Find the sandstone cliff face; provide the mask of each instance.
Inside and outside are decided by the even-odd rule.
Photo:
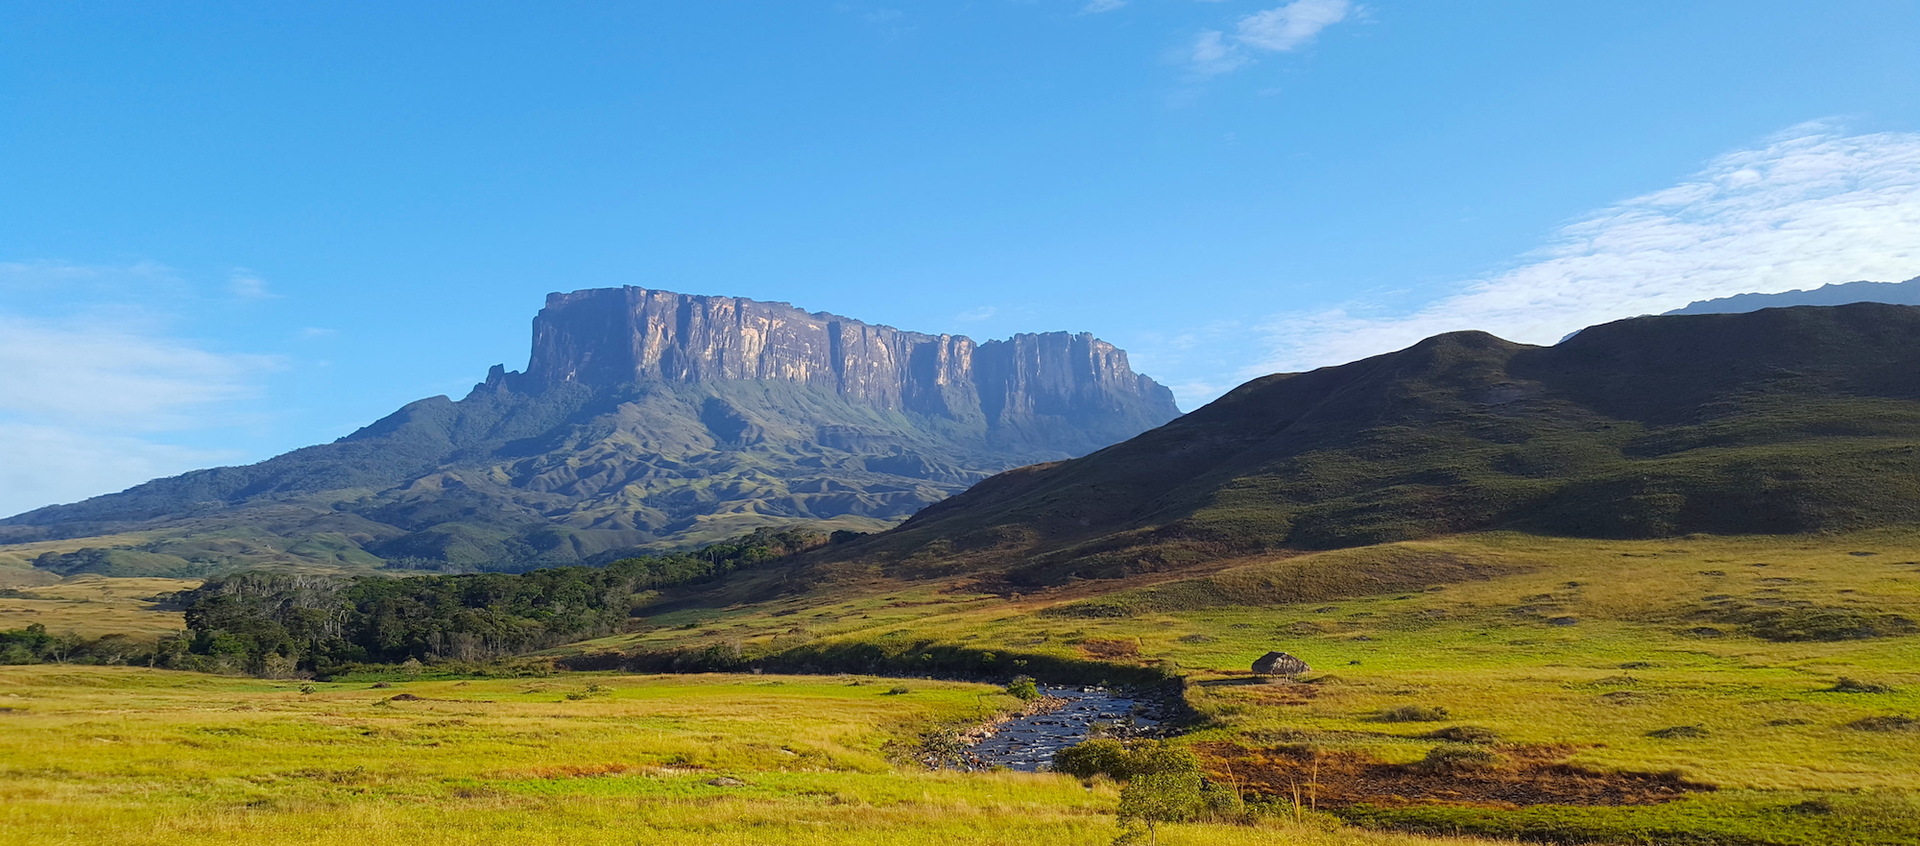
[[[77,504],[51,507],[0,521],[0,544],[160,529],[184,539],[175,546],[122,550],[144,562],[169,555],[175,570],[274,563],[411,562],[484,569],[564,564],[638,546],[682,547],[736,536],[756,528],[800,523],[865,531],[888,527],[1002,469],[1082,455],[1136,435],[1178,415],[1167,389],[1132,371],[1123,352],[1089,335],[1037,334],[980,343],[963,336],[918,334],[780,304],[627,287],[553,294],[535,319],[531,362],[523,374],[496,365],[468,397],[422,399],[337,442],[303,449],[254,465],[197,471]],[[237,527],[281,539],[240,555],[220,532]]]
[[[700,383],[724,380],[779,380],[819,387],[873,407],[983,424],[993,433],[1061,427],[1092,427],[1086,434],[1100,440],[1110,430],[1130,435],[1178,415],[1170,390],[1131,370],[1125,352],[1086,333],[1019,334],[1008,340],[979,343],[965,336],[919,334],[823,313],[810,313],[786,304],[626,287],[551,294],[534,322],[533,351],[522,385],[537,391],[572,382],[597,387],[650,382]]]

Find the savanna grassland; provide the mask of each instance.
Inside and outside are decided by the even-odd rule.
[[[86,574],[51,583],[28,587],[0,588],[0,630],[21,629],[37,623],[52,631],[97,637],[114,634],[146,639],[180,631],[184,627],[180,614],[159,601],[164,596],[196,586],[199,581],[164,578],[116,578]]]
[[[691,656],[744,669],[990,678],[1064,668],[1123,679],[1177,678],[1191,715],[1182,738],[1215,782],[1278,799],[1282,812],[1255,826],[1187,825],[1162,829],[1167,842],[1417,843],[1373,828],[1560,842],[1750,844],[1911,844],[1920,830],[1920,533],[1890,530],[1843,535],[1600,541],[1495,533],[1233,561],[1160,580],[1073,584],[1027,596],[993,592],[975,582],[846,582],[722,607],[660,602],[629,633],[545,652],[559,667],[644,667]],[[995,685],[854,675],[664,674],[560,671],[524,678],[436,676],[436,668],[350,673],[332,681],[266,680],[139,668],[47,665],[0,668],[0,842],[530,842],[869,843],[911,838],[934,843],[1108,843],[1115,835],[1116,784],[1046,774],[930,772],[903,753],[930,730],[975,724],[1018,705]],[[161,607],[121,608],[157,585],[82,577],[33,590],[110,628],[122,613],[179,621]],[[1269,648],[1300,655],[1315,668],[1296,680],[1266,680],[1244,669]],[[778,567],[745,576],[781,579]]]
[[[1180,674],[1198,726],[1187,738],[1218,778],[1289,797],[1297,790],[1316,807],[1375,824],[1580,841],[1742,843],[1913,843],[1920,833],[1920,535],[1892,530],[1839,536],[1745,537],[1603,542],[1496,533],[1255,560],[1204,574],[1092,596],[1084,583],[1048,595],[1006,598],[956,586],[874,593],[851,589],[844,600],[679,610],[650,619],[649,630],[585,644],[580,650],[636,654],[709,645],[767,659],[883,658],[888,666],[1036,666],[1051,660],[1095,661]],[[1244,669],[1269,648],[1296,653],[1316,668],[1297,682],[1267,683]],[[1407,590],[1409,572],[1438,576],[1441,584]]]
[[[0,834],[4,844],[424,844],[767,843],[1102,844],[1113,840],[1115,786],[1048,774],[934,772],[896,763],[890,750],[930,725],[971,722],[1017,703],[991,685],[846,677],[575,674],[530,678],[318,683],[271,681],[135,668],[45,665],[0,668]],[[1249,826],[1185,825],[1162,827],[1165,843],[1417,846],[1432,839],[1344,828],[1311,819]]]

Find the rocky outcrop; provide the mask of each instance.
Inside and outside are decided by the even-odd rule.
[[[1167,389],[1132,371],[1124,352],[1091,336],[1048,333],[980,343],[963,336],[914,333],[775,303],[627,287],[552,294],[534,321],[532,353],[525,373],[495,366],[465,399],[421,399],[335,443],[311,447],[249,466],[211,469],[146,483],[122,493],[0,520],[0,545],[153,530],[166,540],[120,551],[171,566],[216,568],[260,563],[333,564],[392,562],[491,568],[571,563],[635,546],[685,546],[794,522],[865,531],[887,527],[999,470],[1085,454],[1159,425],[1178,415]],[[220,533],[236,529],[262,541],[241,549]]]
[[[1086,440],[1069,432],[1087,430],[1095,441],[1114,431],[1124,437],[1178,416],[1170,390],[1131,370],[1125,352],[1086,333],[1021,334],[1007,340],[978,343],[965,336],[914,333],[778,303],[625,287],[551,294],[534,322],[533,352],[525,375],[500,373],[511,385],[536,392],[571,382],[601,388],[645,382],[703,383],[726,380],[773,380],[806,384],[873,407],[986,425],[993,432],[1018,432],[1022,440],[1047,439],[1055,428],[1070,441]]]

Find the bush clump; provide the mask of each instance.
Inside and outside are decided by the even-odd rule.
[[[1157,740],[1138,740],[1129,744],[1110,738],[1094,738],[1056,752],[1052,767],[1054,771],[1088,779],[1101,775],[1124,781],[1151,774],[1199,773],[1199,761],[1192,753],[1183,748]]]
[[[1449,719],[1449,711],[1445,707],[1414,705],[1406,705],[1391,708],[1381,712],[1376,718],[1379,722],[1401,723],[1408,722],[1440,722]]]
[[[1827,692],[1870,694],[1882,694],[1896,692],[1894,688],[1887,685],[1859,680],[1844,676],[1839,678],[1834,686],[1826,689]]]
[[[1427,738],[1455,743],[1489,745],[1500,743],[1501,739],[1497,732],[1485,727],[1469,725],[1460,725],[1441,728],[1427,734]]]
[[[1024,701],[1031,701],[1041,698],[1041,693],[1034,678],[1023,675],[1014,678],[1005,686],[1005,692],[1009,695]]]
[[[1863,718],[1846,725],[1854,730],[1881,732],[1914,731],[1920,731],[1920,719],[1895,715],[1883,715]]]
[[[1683,725],[1659,729],[1647,732],[1646,736],[1659,739],[1685,739],[1706,737],[1710,732],[1701,725]]]
[[[1448,744],[1434,747],[1416,766],[1427,771],[1441,773],[1462,773],[1495,770],[1505,763],[1505,757],[1479,746],[1460,744]]]

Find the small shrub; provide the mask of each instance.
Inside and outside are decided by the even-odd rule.
[[[1494,730],[1479,726],[1461,725],[1442,728],[1424,735],[1428,738],[1456,743],[1489,745],[1499,743],[1501,738]]]
[[[1460,773],[1493,770],[1505,763],[1504,757],[1488,749],[1471,745],[1443,745],[1434,747],[1423,760],[1416,765],[1420,769],[1437,773]]]
[[[610,690],[597,683],[591,683],[583,690],[570,692],[565,695],[566,700],[581,701],[591,698],[610,695]]]
[[[1054,755],[1052,770],[1086,780],[1099,775],[1111,775],[1124,769],[1125,747],[1117,740],[1105,738],[1094,738],[1060,750]]]
[[[1015,678],[1007,684],[1005,690],[1007,694],[1024,701],[1032,701],[1041,697],[1036,681],[1032,677],[1022,675]]]
[[[1826,689],[1829,692],[1871,694],[1877,694],[1894,693],[1895,689],[1887,685],[1858,680],[1848,677],[1840,677],[1834,686]]]
[[[1220,823],[1238,823],[1248,821],[1249,814],[1246,804],[1242,797],[1228,786],[1207,781],[1202,783],[1200,791],[1201,803],[1201,816],[1210,821]]]
[[[1447,708],[1416,705],[1406,705],[1385,710],[1376,717],[1377,721],[1397,723],[1404,722],[1439,722],[1450,718]]]
[[[1707,736],[1709,732],[1701,725],[1684,725],[1664,728],[1647,732],[1645,736],[1660,739],[1680,739],[1699,738]]]
[[[1863,718],[1847,724],[1849,728],[1863,731],[1884,732],[1913,731],[1920,730],[1920,719],[1895,715],[1882,715]]]
[[[893,686],[886,691],[883,695],[895,696],[908,694],[912,692],[910,688],[905,686]]]

